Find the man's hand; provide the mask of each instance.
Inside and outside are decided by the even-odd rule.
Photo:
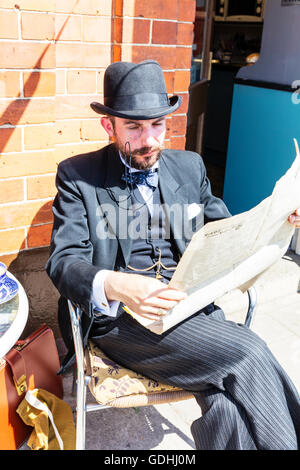
[[[128,273],[114,272],[113,271],[106,276],[104,285],[106,296],[108,301],[117,300],[122,302],[134,312],[143,317],[153,320],[158,320],[162,314],[163,316],[180,301],[188,295],[181,291],[169,287],[165,284],[156,279],[141,275]]]
[[[300,208],[298,208],[294,213],[289,216],[288,221],[292,224],[296,226],[296,228],[300,228]]]

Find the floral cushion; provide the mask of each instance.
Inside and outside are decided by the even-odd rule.
[[[107,357],[92,341],[89,341],[86,351],[86,357],[87,371],[91,378],[89,385],[90,390],[98,403],[104,404],[108,404],[117,398],[139,394],[144,394],[146,395],[161,392],[177,391],[182,389],[176,387],[160,383],[154,380],[150,379],[123,367]]]

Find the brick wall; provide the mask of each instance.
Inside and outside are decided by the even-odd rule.
[[[107,144],[108,140],[99,122],[99,116],[90,109],[90,101],[101,101],[104,71],[110,63],[119,60],[139,61],[152,58],[160,63],[164,71],[169,95],[180,94],[183,99],[183,105],[167,121],[166,147],[183,149],[185,145],[186,120],[195,10],[195,0],[80,0],[0,0],[0,258],[23,283],[30,300],[31,314],[40,318],[40,312],[53,296],[47,276],[43,273],[52,227],[52,202],[56,192],[55,179],[57,164],[69,156],[98,149]],[[51,308],[48,304],[48,321]],[[28,275],[30,268],[35,275]]]

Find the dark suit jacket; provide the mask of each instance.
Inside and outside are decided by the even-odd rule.
[[[124,223],[130,223],[130,214],[127,210],[129,201],[127,184],[120,179],[124,168],[114,145],[109,145],[98,151],[72,157],[61,162],[58,167],[56,183],[58,192],[53,204],[54,222],[51,244],[51,251],[46,270],[63,299],[69,299],[76,303],[85,313],[84,335],[86,338],[93,319],[93,310],[90,301],[94,276],[101,269],[122,269],[128,264],[131,252],[131,239],[124,235]],[[222,200],[213,196],[202,159],[198,154],[186,151],[163,150],[159,166],[159,184],[163,202],[175,208],[170,223],[172,234],[183,233],[176,224],[182,219],[176,216],[176,207],[193,203],[204,204],[204,222],[231,216]],[[183,234],[175,239],[179,254],[183,253],[190,240]],[[67,315],[64,300],[60,304],[62,315]],[[62,330],[62,334],[66,343],[66,335]]]

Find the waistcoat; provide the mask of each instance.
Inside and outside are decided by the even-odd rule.
[[[125,272],[140,274],[156,277],[162,281],[168,283],[173,274],[179,259],[178,252],[173,239],[165,212],[163,209],[160,190],[157,186],[153,193],[153,210],[151,215],[147,205],[139,192],[138,188],[134,189],[131,196],[133,210],[132,231],[132,247],[131,254],[128,265],[125,269]]]

